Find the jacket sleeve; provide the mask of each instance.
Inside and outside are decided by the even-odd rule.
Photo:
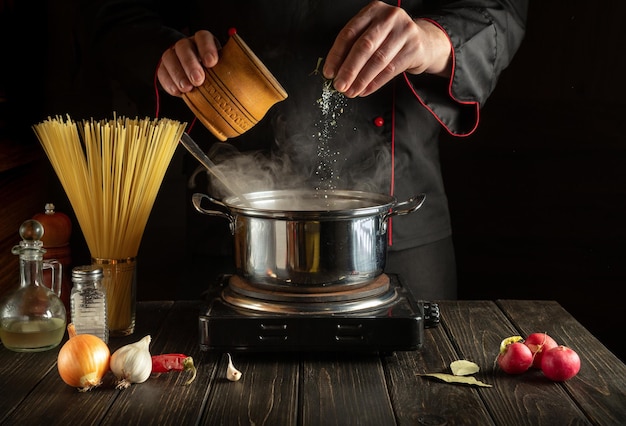
[[[156,70],[163,52],[177,41],[187,35],[173,28],[182,28],[181,22],[182,16],[176,13],[186,8],[185,0],[178,0],[178,6],[174,8],[159,0],[81,0],[82,13],[86,20],[87,45],[93,50],[90,54],[99,61],[100,71],[117,84],[135,100],[143,100],[147,105],[140,109],[151,110],[155,100],[154,87],[153,83]]]
[[[528,0],[490,0],[485,1],[448,1],[440,2],[440,7],[419,16],[430,20],[446,32],[453,46],[452,59],[453,63],[450,81],[436,77],[425,75],[415,76],[405,73],[404,77],[409,87],[421,103],[431,112],[450,134],[458,136],[468,136],[478,127],[480,109],[494,89],[501,73],[510,63],[524,36],[528,4]]]

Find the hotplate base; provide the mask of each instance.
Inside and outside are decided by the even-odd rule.
[[[199,315],[199,336],[201,349],[207,351],[230,352],[340,351],[390,352],[418,350],[423,346],[424,328],[435,326],[439,321],[438,308],[436,304],[415,299],[401,284],[398,276],[390,275],[390,284],[398,294],[392,303],[375,309],[348,313],[329,313],[300,315],[292,313],[269,313],[232,306],[223,300],[222,293],[228,284],[228,275],[206,292],[206,303]]]

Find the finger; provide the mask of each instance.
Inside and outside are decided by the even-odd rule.
[[[174,96],[180,96],[182,92],[181,88],[186,88],[186,91],[191,90],[192,86],[188,80],[184,71],[172,46],[162,56],[160,65],[157,71],[157,76],[161,85],[166,92]]]
[[[163,89],[169,94],[173,96],[181,96],[182,94],[174,80],[170,74],[167,70],[165,65],[162,61],[157,71],[157,77],[160,84]]]
[[[377,89],[387,82],[392,78],[399,73],[398,63],[400,59],[398,55],[402,46],[390,37],[372,54],[359,71],[350,86],[345,89],[345,94],[349,97],[364,96],[364,91],[374,85]]]
[[[204,30],[200,30],[195,33],[193,38],[195,42],[199,57],[201,62],[204,67],[209,68],[214,67],[218,60],[218,51],[221,47],[219,42],[211,32]]]
[[[404,68],[397,59],[392,61],[371,79],[363,78],[363,82],[365,85],[361,90],[360,86],[353,85],[348,91],[348,96],[355,97],[359,96],[363,97],[367,96],[376,91],[386,84],[399,74],[400,74]]]
[[[173,46],[164,53],[162,57],[161,68],[168,74],[171,81],[175,88],[170,88],[170,92],[177,91],[183,93],[189,92],[194,86],[190,80],[186,71],[177,52],[176,45]],[[204,75],[203,69],[196,58],[196,65]],[[167,79],[164,75],[163,80]]]
[[[418,56],[416,47],[411,41],[413,31],[407,27],[401,27],[395,29],[375,53],[371,57],[361,71],[353,84],[348,90],[348,96],[367,96],[381,87],[415,63],[414,58]]]
[[[348,55],[358,34],[354,33],[355,29],[351,27],[347,27],[340,32],[326,56],[323,68],[323,74],[325,78],[332,79],[336,77],[338,71]]]
[[[347,97],[366,96],[381,87],[397,75],[404,71],[412,62],[416,53],[412,40],[415,40],[416,25],[403,10],[396,8],[386,8],[370,25],[357,42],[339,71],[335,81],[337,86],[348,83],[343,89]],[[351,82],[341,74],[345,70],[356,74]]]
[[[360,74],[363,68],[377,52],[393,30],[398,18],[403,18],[401,9],[377,2],[373,2],[365,8],[343,28],[337,39],[350,40],[350,45],[344,44],[348,49],[342,61],[334,71],[334,88],[350,97],[356,96],[370,81],[373,75],[365,76]],[[387,61],[383,56],[376,61]],[[352,87],[358,77],[357,87]],[[357,35],[352,39],[348,39],[353,35]],[[375,71],[370,71],[371,75]]]
[[[185,77],[178,80],[179,89],[184,92],[190,90],[189,85],[198,86],[202,84],[204,80],[204,70],[200,61],[199,55],[195,41],[193,38],[186,38],[178,41],[174,46],[174,51],[185,74]]]
[[[342,29],[337,36],[326,57],[323,69],[323,75],[329,79],[334,79],[356,41],[370,24],[372,18],[365,12],[371,8],[368,6],[348,22]]]
[[[370,26],[355,42],[337,72],[334,81],[334,88],[350,97],[356,96],[371,80],[376,75],[389,63],[390,59],[388,55],[392,53],[389,49],[380,50],[387,36],[386,29],[378,26]]]

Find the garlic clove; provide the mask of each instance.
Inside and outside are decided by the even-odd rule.
[[[227,379],[231,381],[237,381],[241,378],[242,374],[242,373],[233,366],[231,355],[227,352],[228,360],[227,375]]]

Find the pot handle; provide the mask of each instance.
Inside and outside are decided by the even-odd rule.
[[[234,235],[235,227],[235,218],[230,214],[222,211],[214,210],[207,210],[201,206],[203,199],[208,199],[211,203],[219,205],[226,207],[224,204],[205,194],[199,193],[194,193],[192,196],[192,203],[196,210],[201,213],[211,216],[215,216],[224,218],[229,221],[229,227],[232,235]]]
[[[386,218],[391,216],[398,215],[404,215],[409,214],[415,211],[421,207],[425,201],[426,195],[422,193],[414,196],[403,202],[395,204],[387,213]]]

